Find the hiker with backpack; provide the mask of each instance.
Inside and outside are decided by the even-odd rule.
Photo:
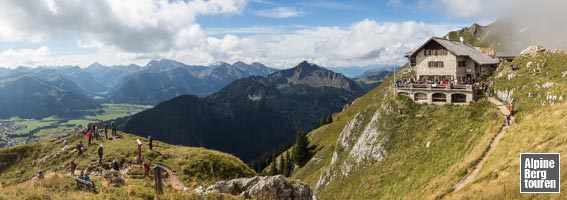
[[[510,102],[509,109],[510,114],[511,116],[514,110],[514,105],[511,103]]]
[[[99,158],[99,164],[102,165],[103,151],[103,146],[101,143],[97,150]]]
[[[78,156],[81,156],[82,155],[84,146],[83,147],[82,141],[78,141],[80,142],[78,143],[76,149],[77,147],[78,152]]]
[[[94,136],[96,140],[99,140],[99,133],[98,126],[95,126],[94,131]]]
[[[90,147],[92,138],[92,134],[90,130],[87,134],[88,144],[89,148]]]
[[[70,163],[70,168],[71,174],[72,176],[77,168],[77,165],[74,161],[73,159]]]

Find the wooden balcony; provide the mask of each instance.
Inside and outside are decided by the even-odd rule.
[[[449,91],[453,90],[460,91],[465,91],[472,92],[474,88],[473,85],[453,84],[441,85],[443,84],[398,84],[396,89],[403,90],[426,91],[437,90],[445,90]]]

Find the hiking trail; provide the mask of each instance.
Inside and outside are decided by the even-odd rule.
[[[189,190],[190,189],[184,186],[184,185],[179,178],[176,173],[172,172],[174,171],[168,167],[164,165],[161,165],[167,172],[169,174],[168,181],[172,187],[173,189],[184,191],[184,192]]]
[[[465,186],[470,183],[475,179],[478,174],[480,170],[486,162],[489,156],[494,152],[498,145],[502,137],[509,126],[505,124],[493,139],[488,148],[488,151],[486,151],[479,162],[475,165],[472,171],[470,172],[462,179],[456,184],[453,187],[454,190],[451,192],[457,192]],[[492,97],[488,97],[488,101],[498,107],[499,111],[505,116],[511,114],[508,108],[498,100]],[[512,125],[514,121],[514,117],[512,117],[510,121],[510,125]]]

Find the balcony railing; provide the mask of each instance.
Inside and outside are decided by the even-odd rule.
[[[405,89],[426,90],[460,90],[471,91],[474,89],[473,85],[465,84],[449,84],[445,85],[441,84],[416,84],[408,83],[410,84],[403,83],[399,83],[401,84],[397,84],[397,88],[401,89]]]

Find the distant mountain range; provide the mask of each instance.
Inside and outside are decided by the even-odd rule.
[[[109,92],[108,98],[109,102],[119,103],[149,104],[154,105],[169,99],[186,94],[191,94],[199,96],[205,96],[217,91],[235,80],[251,76],[264,76],[276,71],[275,69],[269,68],[262,64],[258,63],[247,64],[242,62],[237,62],[231,65],[223,62],[208,66],[191,66],[173,60],[165,59],[159,60],[152,60],[141,70],[130,76]]]
[[[360,87],[364,89],[366,91],[368,91],[376,87],[385,80],[389,77],[393,75],[394,69],[382,68],[378,69],[368,70],[354,79]],[[400,67],[395,68],[399,70]]]
[[[401,67],[395,65],[381,64],[377,65],[359,66],[339,67],[326,67],[326,68],[335,72],[340,73],[344,75],[349,78],[354,79],[362,76],[366,73],[372,71],[393,70],[394,67],[400,68]]]
[[[278,70],[267,67],[260,63],[247,64],[243,62],[236,62],[232,64],[220,62],[206,66],[189,65],[170,59],[151,60],[145,67],[136,65],[106,66],[98,63],[94,63],[84,68],[76,66],[61,66],[19,67],[15,69],[0,68],[0,79],[14,79],[14,77],[34,77],[34,80],[42,81],[51,86],[59,88],[64,93],[70,92],[74,94],[89,98],[87,104],[92,104],[92,99],[96,99],[96,103],[122,103],[155,105],[181,95],[191,94],[202,97],[212,94],[236,80],[253,76],[265,77],[270,74],[269,83],[279,91],[287,91],[306,92],[298,89],[297,85],[309,85],[313,87],[320,87],[325,86],[344,89],[350,91],[357,91],[361,87],[366,91],[373,88],[377,81],[358,77],[354,83],[342,75],[326,70],[320,70],[318,66],[303,63],[297,72],[288,70],[273,74]],[[19,112],[9,112],[16,115],[37,118],[45,116],[43,111],[36,116],[31,112],[23,115]],[[25,85],[12,85],[10,90],[32,91],[32,87],[17,89]],[[29,101],[21,101],[19,106],[26,106]],[[8,117],[13,116],[7,112],[1,116]],[[16,106],[17,101],[10,105]],[[388,74],[380,74],[375,77]]]
[[[119,82],[129,75],[138,71],[142,68],[136,65],[120,66],[103,66],[97,63],[95,63],[85,68],[81,68],[77,66],[45,66],[33,68],[31,67],[19,67],[13,70],[6,70],[3,74],[0,68],[0,76],[12,76],[24,74],[31,74],[37,77],[44,79],[54,76],[62,76],[72,81],[87,94],[92,94],[103,95],[107,92]]]
[[[17,116],[23,118],[32,118],[39,119],[53,115],[71,117],[80,115],[87,110],[99,109],[99,105],[93,100],[82,93],[80,88],[73,82],[59,75],[54,75],[44,79],[32,74],[22,74],[0,78],[0,118],[7,118]]]
[[[317,124],[322,116],[340,111],[345,105],[350,103],[364,92],[355,82],[340,74],[306,62],[302,62],[294,68],[279,71],[271,74],[266,77],[254,76],[237,80],[211,95],[203,98],[191,95],[184,95],[162,103],[153,108],[134,115],[126,122],[124,130],[143,136],[150,134],[155,138],[171,143],[211,148],[231,153],[246,161],[254,159],[278,146],[291,142],[296,134],[296,126],[301,125],[306,129],[311,129]]]

